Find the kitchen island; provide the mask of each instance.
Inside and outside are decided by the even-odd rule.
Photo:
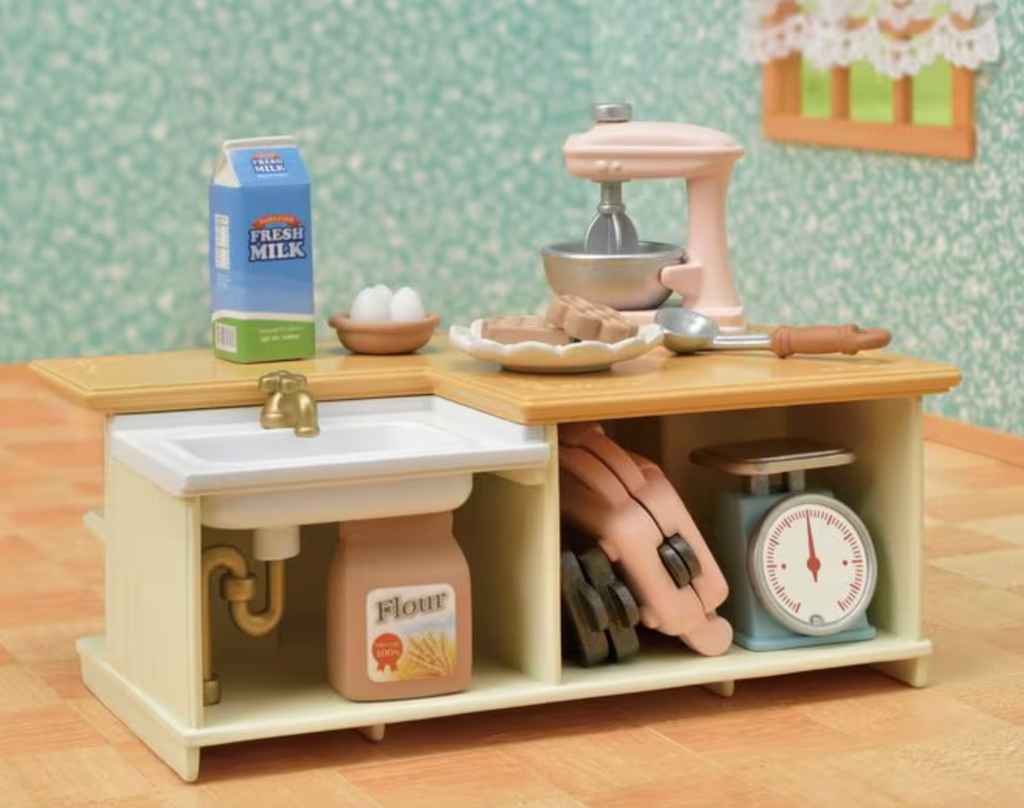
[[[85,519],[106,544],[106,637],[80,640],[83,676],[88,687],[184,779],[196,779],[202,747],[244,740],[352,727],[379,737],[387,723],[564,700],[699,684],[728,696],[737,680],[866,663],[915,686],[926,684],[930,643],[922,635],[922,396],[944,393],[961,379],[952,366],[881,352],[854,356],[777,358],[766,354],[676,356],[661,348],[602,373],[571,376],[518,375],[456,353],[439,336],[418,355],[398,357],[351,356],[338,346],[323,346],[314,360],[237,366],[214,358],[208,351],[37,361],[32,367],[63,396],[112,418],[124,414],[250,407],[256,419],[265,396],[256,384],[260,376],[279,369],[306,375],[310,391],[319,402],[433,395],[519,424],[540,427],[550,451],[543,466],[477,473],[469,500],[456,511],[456,536],[469,562],[474,590],[474,660],[472,686],[461,694],[402,701],[351,703],[328,686],[324,662],[323,586],[337,524],[302,525],[301,554],[288,561],[288,599],[281,625],[269,636],[254,639],[233,629],[223,603],[216,602],[210,627],[224,695],[218,704],[204,704],[200,660],[203,637],[200,566],[203,548],[229,542],[251,553],[250,532],[204,526],[202,497],[172,497],[106,453],[104,510]],[[856,452],[857,462],[813,477],[859,513],[871,530],[879,560],[879,583],[868,614],[878,636],[865,642],[766,652],[734,648],[722,657],[699,657],[676,640],[644,642],[639,658],[625,663],[583,669],[562,660],[560,637],[557,424],[599,419],[617,441],[661,465],[712,546],[711,512],[726,478],[690,462],[690,451],[710,444],[761,438],[800,437],[844,446]]]

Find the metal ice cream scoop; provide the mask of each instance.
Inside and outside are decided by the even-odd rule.
[[[780,326],[767,333],[754,333],[721,335],[718,323],[694,310],[676,307],[664,307],[655,314],[655,321],[665,330],[664,345],[677,354],[690,354],[706,350],[769,350],[782,358],[798,353],[811,354],[842,353],[852,355],[860,351],[883,348],[891,342],[891,333],[884,329],[860,329],[857,325],[796,327],[792,326]]]

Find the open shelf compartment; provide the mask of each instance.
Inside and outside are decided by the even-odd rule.
[[[231,624],[226,603],[218,597],[210,598],[214,669],[222,685],[221,703],[204,707],[202,721],[194,734],[202,745],[410,720],[539,702],[560,677],[558,606],[557,487],[554,483],[555,457],[546,465],[528,473],[477,473],[469,500],[455,511],[454,534],[469,563],[473,603],[473,670],[470,688],[462,693],[392,701],[352,702],[333,689],[327,681],[325,620],[327,575],[336,546],[338,523],[302,526],[300,554],[287,562],[287,593],[281,625],[264,638],[248,637]],[[203,547],[224,543],[240,548],[259,578],[264,565],[251,562],[252,531],[228,531],[203,527]]]
[[[695,449],[717,444],[783,437],[803,438],[851,449],[858,457],[852,465],[807,471],[807,487],[826,487],[861,516],[871,533],[878,560],[879,576],[867,617],[879,634],[872,640],[800,649],[754,652],[735,646],[721,658],[701,658],[679,643],[678,650],[659,642],[655,651],[643,644],[639,658],[628,664],[580,668],[566,666],[562,683],[592,695],[616,682],[624,690],[696,684],[859,664],[875,664],[912,684],[924,684],[925,660],[932,646],[921,636],[923,579],[922,530],[923,469],[920,400],[901,398],[630,419],[604,423],[607,431],[618,443],[660,464],[691,513],[714,554],[715,550],[714,517],[720,492],[740,484],[739,478],[694,464],[689,457]],[[888,665],[898,660],[921,660],[916,666]]]

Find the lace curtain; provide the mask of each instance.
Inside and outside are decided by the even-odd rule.
[[[743,0],[745,7],[740,50],[747,60],[762,64],[800,51],[818,70],[847,66],[864,59],[894,80],[917,74],[919,70],[941,57],[955,66],[975,70],[983,63],[995,61],[999,55],[999,41],[995,15],[996,0],[817,0],[813,2],[793,2],[789,0]]]

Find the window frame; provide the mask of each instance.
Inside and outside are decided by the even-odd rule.
[[[847,148],[972,161],[977,155],[975,116],[975,76],[973,71],[952,65],[952,125],[914,124],[913,119],[913,77],[909,76],[892,81],[893,122],[858,121],[850,119],[850,67],[831,68],[831,110],[828,118],[802,116],[801,54],[797,52],[767,63],[762,70],[762,112],[764,137],[773,141],[839,148]],[[766,26],[776,25],[798,11],[797,3],[791,0],[780,5],[774,14],[764,20]],[[913,36],[919,31],[912,25],[894,35]],[[958,23],[968,27],[973,21],[957,18]]]

